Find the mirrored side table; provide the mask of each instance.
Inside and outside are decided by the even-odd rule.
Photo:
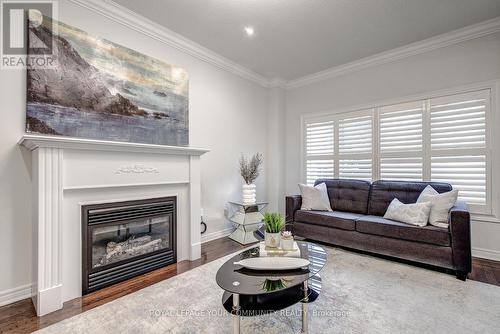
[[[266,202],[258,202],[250,205],[237,202],[228,202],[229,207],[227,211],[226,218],[231,221],[236,228],[229,237],[241,244],[248,244],[260,241],[254,235],[254,231],[258,230],[262,225],[263,215],[262,210],[269,204]]]

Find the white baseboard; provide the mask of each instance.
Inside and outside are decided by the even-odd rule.
[[[201,239],[201,243],[203,243],[217,239],[225,237],[229,235],[233,232],[234,228],[233,227],[229,227],[222,230],[217,231],[205,234],[202,235]]]
[[[31,284],[25,284],[27,285],[20,286],[15,288],[2,291],[0,291],[0,306],[2,306],[13,303],[17,301],[22,300],[27,298],[31,298],[32,292],[31,290],[32,288]]]
[[[474,257],[483,258],[496,261],[500,261],[500,251],[487,249],[479,248],[472,248],[472,256]]]

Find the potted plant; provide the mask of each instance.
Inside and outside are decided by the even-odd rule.
[[[282,238],[281,243],[283,250],[293,250],[294,248],[294,239],[291,231],[283,231],[281,238]]]
[[[248,160],[243,154],[240,158],[239,163],[240,169],[240,173],[245,182],[242,187],[242,199],[244,205],[251,205],[256,203],[256,186],[254,182],[260,173],[260,168],[263,161],[262,154],[257,153]]]
[[[281,236],[281,232],[284,226],[284,220],[282,215],[278,213],[265,213],[263,221],[265,226],[265,246],[268,247],[275,248],[280,246]]]

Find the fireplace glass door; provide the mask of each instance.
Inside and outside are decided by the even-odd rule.
[[[82,206],[82,277],[82,292],[85,294],[133,277],[168,265],[176,262],[176,197],[164,197],[142,200],[89,205]]]
[[[91,268],[93,269],[115,263],[132,258],[164,249],[171,249],[170,231],[172,220],[171,214],[152,218],[143,218],[139,220],[116,225],[98,225],[92,227],[91,238],[92,257],[91,262]]]

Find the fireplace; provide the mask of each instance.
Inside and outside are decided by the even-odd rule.
[[[116,283],[176,262],[176,197],[165,197],[142,200],[108,203],[82,206],[82,293],[86,294]]]

